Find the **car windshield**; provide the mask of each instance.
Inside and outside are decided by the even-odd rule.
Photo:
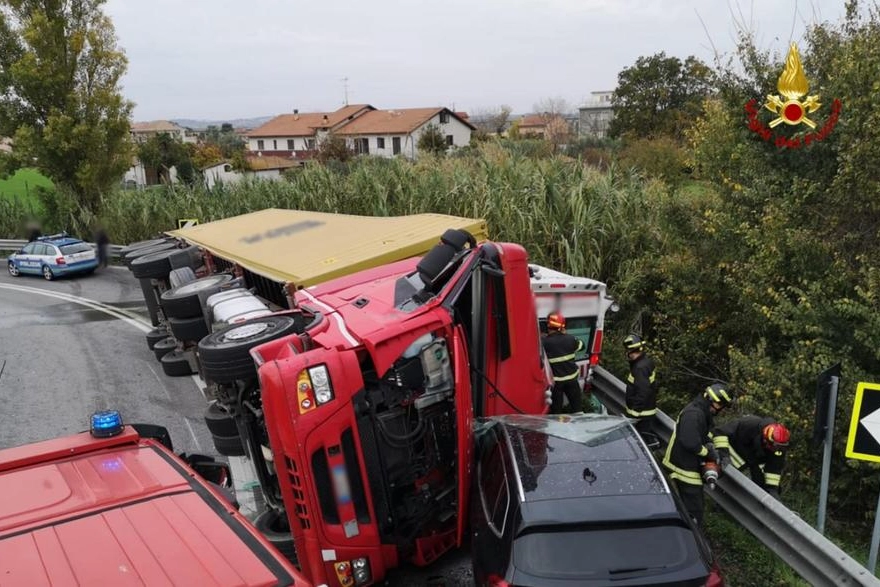
[[[691,530],[683,526],[673,525],[628,525],[624,526],[605,526],[567,531],[529,533],[517,538],[514,544],[514,562],[516,567],[529,574],[546,578],[565,579],[618,580],[672,573],[678,573],[678,580],[695,579],[694,575],[708,573]],[[695,572],[687,573],[693,567]]]
[[[91,246],[86,243],[82,242],[61,246],[60,248],[62,255],[69,255],[92,250]]]
[[[526,430],[531,430],[590,446],[594,446],[607,443],[630,434],[628,420],[619,416],[601,415],[584,415],[578,416],[562,415],[550,416],[513,414],[486,419],[487,423],[495,421],[502,422],[510,426]]]

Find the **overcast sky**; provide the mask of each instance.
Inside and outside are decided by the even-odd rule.
[[[574,106],[584,101],[593,90],[614,90],[618,72],[641,56],[662,52],[682,58],[692,54],[710,63],[713,44],[721,52],[732,50],[739,15],[757,33],[762,47],[785,52],[789,39],[802,40],[805,24],[819,20],[837,21],[843,13],[844,0],[448,0],[433,2],[418,0],[298,0],[108,0],[106,7],[130,62],[123,93],[136,103],[135,120],[179,118],[228,119],[301,111],[333,110],[343,104],[347,77],[349,103],[369,103],[379,108],[445,106],[472,112],[506,103],[522,114],[543,98],[561,96]]]

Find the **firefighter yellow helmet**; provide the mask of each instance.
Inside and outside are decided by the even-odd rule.
[[[703,395],[712,402],[721,404],[724,407],[729,406],[733,401],[735,397],[731,389],[730,391],[727,385],[722,383],[714,383],[706,388]]]

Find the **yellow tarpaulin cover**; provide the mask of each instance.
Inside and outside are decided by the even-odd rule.
[[[424,254],[437,243],[445,230],[452,228],[465,229],[479,241],[487,240],[488,234],[485,221],[438,214],[423,214],[395,217],[371,217],[280,209],[268,209],[168,232],[168,234],[208,250],[214,255],[238,264],[255,273],[279,282],[292,282],[299,287],[306,287],[361,270]]]

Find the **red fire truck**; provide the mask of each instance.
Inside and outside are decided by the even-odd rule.
[[[476,416],[546,412],[551,380],[543,354],[526,253],[520,245],[488,242],[479,244],[464,230],[451,230],[422,258],[395,262],[295,292],[293,310],[257,319],[210,334],[198,344],[204,376],[216,386],[218,400],[237,421],[268,504],[287,515],[302,570],[313,583],[345,586],[373,584],[404,560],[423,566],[462,542],[467,525],[468,497],[471,479],[472,421]],[[256,362],[258,377],[248,377]]]

